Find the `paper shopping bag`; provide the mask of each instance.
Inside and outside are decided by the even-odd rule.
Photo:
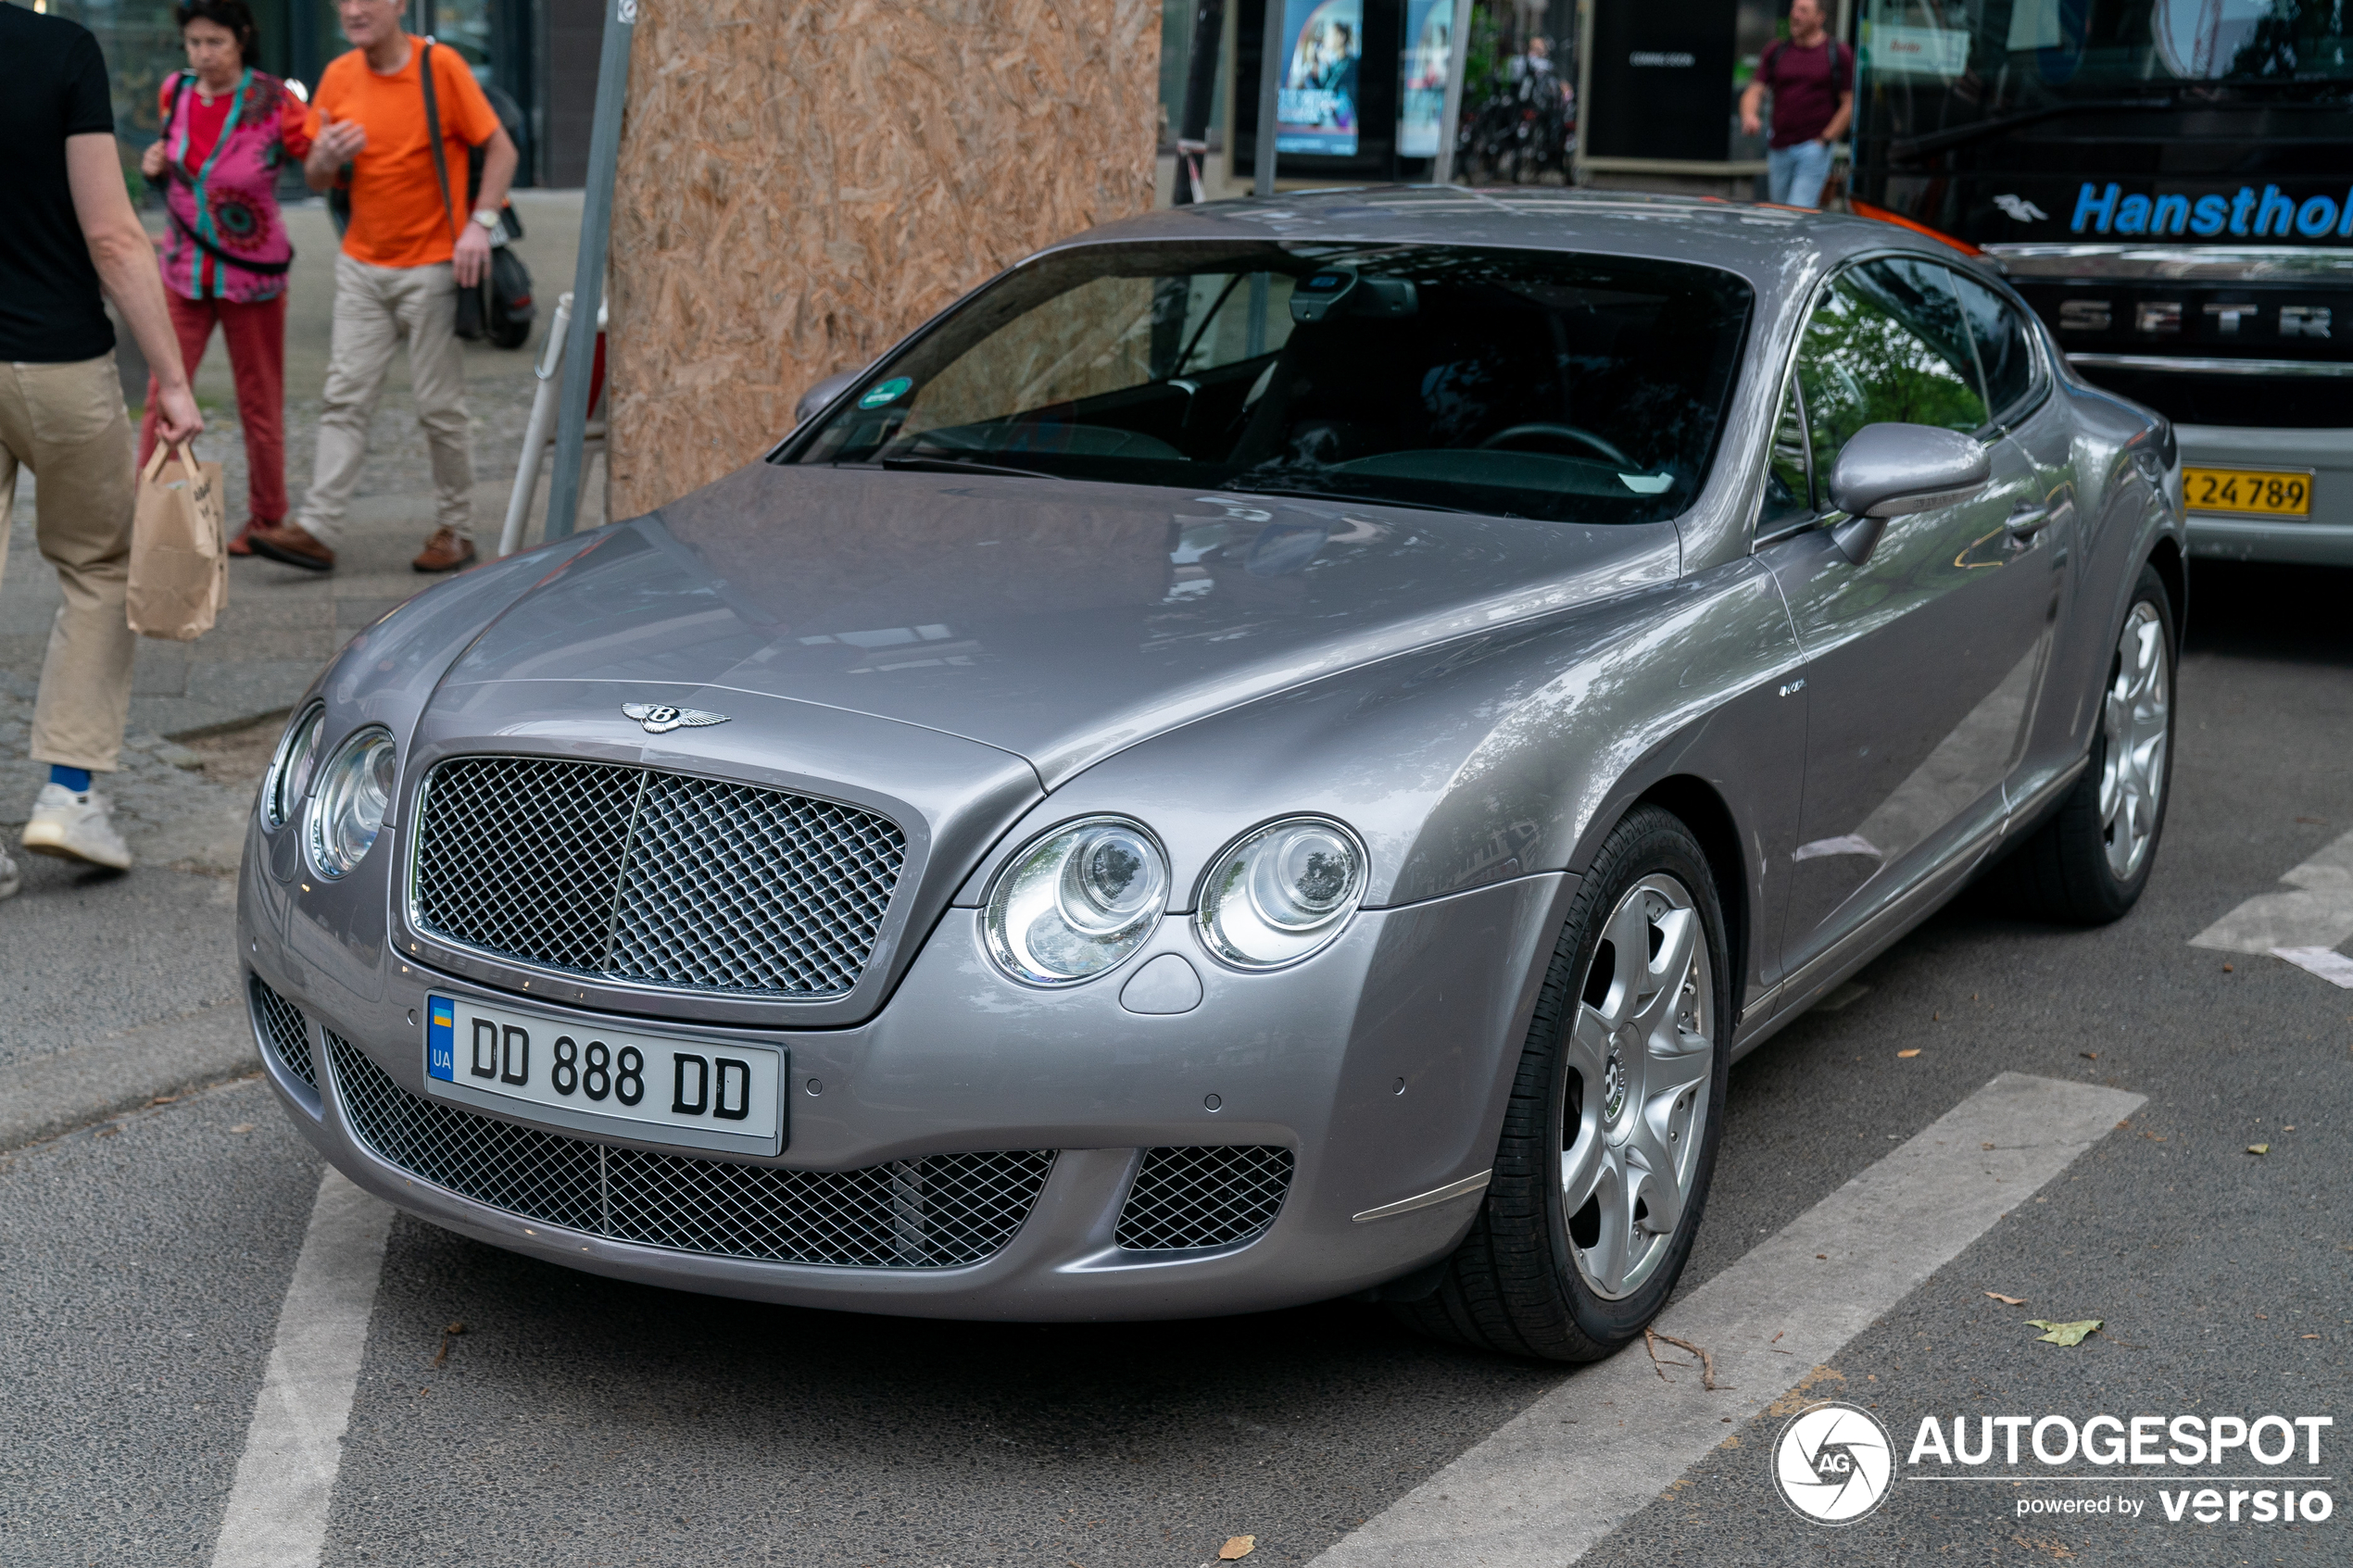
[[[139,478],[127,594],[129,626],[141,635],[180,641],[193,640],[212,628],[227,598],[227,556],[224,540],[221,470],[218,463],[197,463],[185,442],[169,447],[159,443]]]

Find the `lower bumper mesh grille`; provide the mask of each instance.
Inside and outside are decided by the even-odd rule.
[[[254,1017],[261,1034],[286,1069],[313,1088],[317,1087],[316,1071],[308,1036],[308,1027],[304,1013],[256,976],[249,976],[249,998]]]
[[[479,1115],[409,1093],[358,1049],[330,1031],[325,1035],[339,1097],[352,1130],[379,1157],[429,1183],[502,1210],[594,1235],[695,1253],[784,1262],[872,1268],[949,1268],[976,1263],[1001,1249],[1022,1225],[1051,1171],[1052,1150],[1019,1150],[932,1156],[839,1173],[785,1170],[612,1147]]]
[[[1295,1162],[1290,1149],[1265,1145],[1148,1148],[1120,1215],[1114,1239],[1120,1248],[1136,1250],[1171,1250],[1233,1246],[1257,1238],[1273,1223],[1287,1193]]]

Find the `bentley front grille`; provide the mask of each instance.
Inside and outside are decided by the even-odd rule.
[[[869,959],[904,862],[904,837],[890,821],[855,808],[780,791],[621,765],[515,758],[472,758],[443,762],[429,775],[418,813],[409,902],[419,929],[458,944],[537,966],[675,989],[808,997],[837,996],[853,989]]]
[[[287,1070],[315,1089],[317,1078],[305,1014],[256,976],[249,976],[249,996],[252,1011],[262,1036]]]
[[[1265,1145],[1147,1148],[1118,1221],[1114,1238],[1120,1248],[1136,1250],[1174,1250],[1236,1246],[1256,1239],[1273,1223],[1290,1186],[1294,1162],[1290,1149]]]
[[[324,1035],[346,1121],[362,1143],[387,1162],[452,1193],[513,1214],[613,1239],[695,1253],[780,1262],[871,1268],[950,1268],[980,1262],[1005,1247],[1024,1223],[1052,1170],[1052,1150],[1021,1150],[936,1155],[845,1172],[797,1171],[615,1147],[477,1114],[409,1093],[350,1043],[329,1031]]]

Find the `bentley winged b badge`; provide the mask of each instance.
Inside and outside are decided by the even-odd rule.
[[[729,716],[714,712],[670,706],[632,702],[621,705],[624,715],[638,722],[649,734],[663,734],[683,727],[703,727],[729,721]]]

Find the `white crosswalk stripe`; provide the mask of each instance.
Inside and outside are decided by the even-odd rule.
[[[325,1172],[288,1293],[213,1556],[211,1568],[315,1568],[321,1554],[329,1511],[393,1211],[330,1167]]]
[[[2314,965],[2292,955],[2302,950],[2330,951],[2353,937],[2353,833],[2347,833],[2279,878],[2291,889],[2251,897],[2192,938],[2189,945],[2221,951],[2278,955],[2309,969]]]
[[[1666,1311],[1657,1330],[1709,1349],[1720,1388],[1707,1391],[1695,1367],[1665,1383],[1639,1346],[1576,1374],[1314,1561],[1315,1568],[1565,1568],[1724,1441],[1726,1434],[1791,1389],[2139,1107],[2145,1097],[2102,1087],[2006,1073]]]

